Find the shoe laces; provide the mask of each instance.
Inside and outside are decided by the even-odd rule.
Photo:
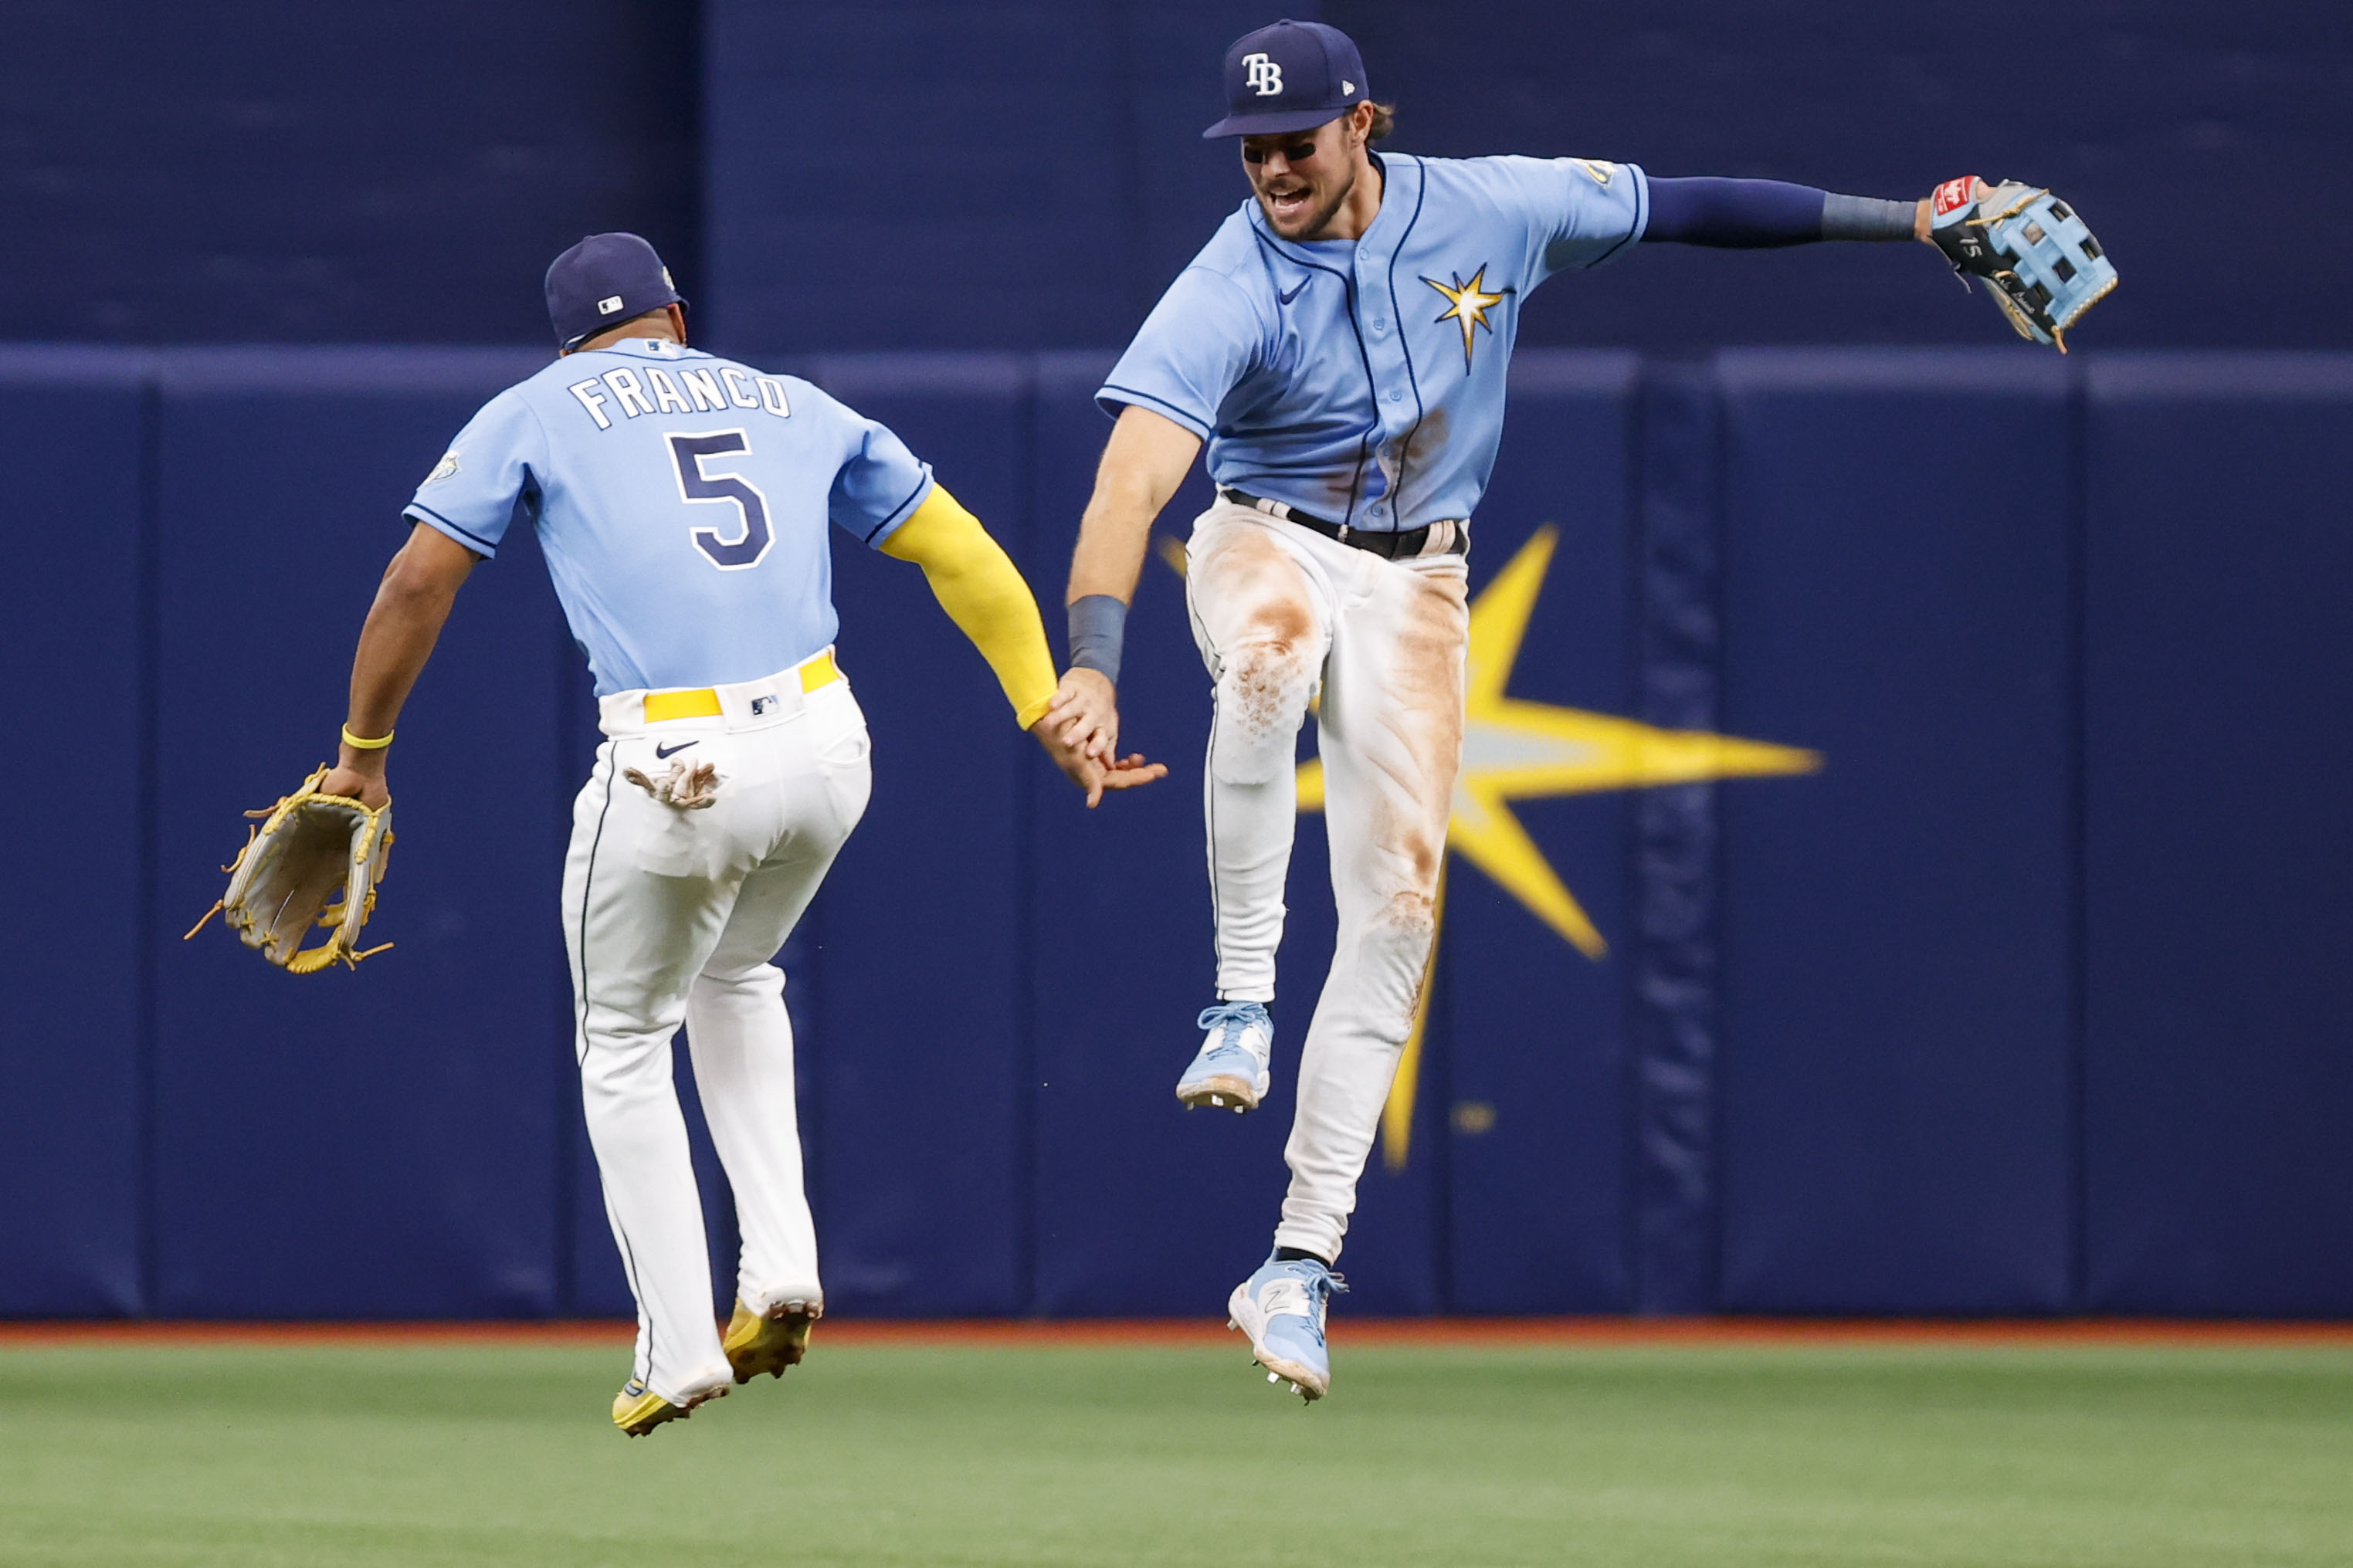
[[[1325,1266],[1319,1265],[1307,1269],[1302,1282],[1309,1300],[1309,1315],[1307,1321],[1318,1342],[1324,1341],[1329,1300],[1333,1295],[1347,1293],[1349,1289],[1344,1276]]]
[[[1344,1276],[1327,1267],[1322,1267],[1315,1269],[1309,1281],[1310,1289],[1325,1300],[1334,1295],[1348,1293],[1349,1288]]]
[[[1197,1027],[1205,1030],[1216,1028],[1220,1031],[1219,1043],[1220,1047],[1238,1046],[1242,1029],[1263,1015],[1262,1004],[1244,1001],[1224,1003],[1203,1009],[1197,1020]]]

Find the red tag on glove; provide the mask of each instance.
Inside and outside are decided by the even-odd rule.
[[[1932,213],[1939,217],[1966,206],[1974,199],[1972,194],[1978,176],[1968,175],[1947,181],[1936,186],[1932,197]]]

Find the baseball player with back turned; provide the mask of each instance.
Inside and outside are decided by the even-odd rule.
[[[944,608],[988,660],[1017,715],[1090,798],[1159,776],[1137,758],[1111,769],[1057,739],[1040,721],[1056,687],[1036,601],[1005,552],[894,435],[807,384],[688,348],[681,299],[650,246],[631,234],[586,237],[551,266],[545,288],[560,354],[547,368],[494,397],[468,424],[406,510],[412,533],[387,570],[359,639],[342,752],[322,789],[381,808],[394,723],[466,576],[522,517],[533,524],[570,626],[594,673],[604,741],[576,805],[562,894],[587,1126],[639,1322],[633,1373],[612,1406],[615,1424],[636,1436],[764,1371],[777,1375],[800,1359],[824,1300],[796,1121],[792,1040],[779,971],[772,962],[866,806],[870,783],[866,721],[835,659],[828,523],[923,570]],[[700,1203],[672,1077],[670,1041],[684,1023],[707,1121],[734,1194],[743,1241],[733,1322],[719,1331]]]
[[[1097,397],[1116,419],[1080,531],[1068,591],[1071,660],[1049,720],[1105,765],[1116,755],[1121,634],[1154,523],[1205,443],[1218,500],[1192,525],[1187,578],[1191,624],[1216,693],[1204,784],[1216,956],[1216,1001],[1198,1020],[1207,1037],[1176,1087],[1185,1105],[1254,1110],[1269,1091],[1276,955],[1295,819],[1294,736],[1316,699],[1338,936],[1334,963],[1302,1048],[1286,1195],[1270,1258],[1230,1294],[1229,1311],[1270,1373],[1312,1401],[1329,1391],[1325,1313],[1358,1182],[1423,984],[1463,722],[1470,524],[1502,433],[1507,364],[1525,294],[1557,272],[1599,266],[1648,241],[1752,248],[1829,240],[1934,240],[1960,269],[1985,279],[2021,334],[2052,343],[2115,279],[2081,220],[2044,191],[1961,178],[1920,202],[1862,199],[1773,181],[1652,178],[1635,165],[1577,158],[1436,159],[1373,152],[1393,125],[1348,37],[1326,25],[1282,21],[1235,42],[1224,61],[1229,113],[1203,135],[1236,139],[1251,191],[1153,310]]]

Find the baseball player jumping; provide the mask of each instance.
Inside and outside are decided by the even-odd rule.
[[[1153,310],[1097,398],[1116,419],[1081,528],[1068,590],[1071,660],[1048,721],[1107,766],[1116,755],[1121,634],[1154,523],[1205,443],[1218,500],[1194,522],[1187,552],[1189,616],[1216,693],[1204,783],[1218,998],[1198,1018],[1207,1038],[1176,1086],[1185,1105],[1254,1110],[1269,1093],[1275,967],[1295,817],[1294,737],[1316,697],[1338,939],[1333,966],[1303,1046],[1284,1204],[1271,1258],[1232,1293],[1228,1309],[1270,1375],[1313,1401],[1330,1388],[1324,1317],[1358,1182],[1424,981],[1463,723],[1469,525],[1498,450],[1510,354],[1525,294],[1556,273],[1601,265],[1648,241],[1755,248],[1829,240],[1933,240],[1961,271],[1979,277],[2024,336],[2052,343],[2116,279],[2083,222],[2045,191],[1962,178],[1919,202],[1856,198],[1767,180],[1654,179],[1632,164],[1577,158],[1447,160],[1374,153],[1394,117],[1372,100],[1358,50],[1333,26],[1284,20],[1235,42],[1224,60],[1229,113],[1203,136],[1237,139],[1251,191]]]
[[[633,1436],[802,1355],[824,1300],[796,1121],[792,1040],[778,969],[771,963],[864,810],[871,788],[867,725],[834,656],[828,521],[887,554],[920,564],[942,605],[989,662],[1016,713],[1090,799],[1160,776],[1138,757],[1107,768],[1040,722],[1056,686],[1036,601],[1002,550],[893,434],[807,384],[688,348],[681,298],[650,246],[631,234],[585,238],[550,267],[545,290],[561,356],[478,412],[406,508],[414,529],[387,570],[359,639],[341,758],[318,790],[380,809],[388,802],[384,748],[464,579],[522,515],[534,524],[565,612],[594,673],[605,742],[577,801],[562,893],[586,1117],[615,1237],[640,1315],[633,1373],[613,1405],[613,1421]],[[670,1063],[670,1040],[685,1024],[703,1108],[735,1198],[743,1242],[733,1323],[718,1331],[702,1219]]]

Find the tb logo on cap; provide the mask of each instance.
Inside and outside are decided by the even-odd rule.
[[[1244,84],[1260,96],[1278,96],[1283,91],[1283,79],[1281,67],[1267,53],[1248,54],[1242,58],[1246,72]]]

